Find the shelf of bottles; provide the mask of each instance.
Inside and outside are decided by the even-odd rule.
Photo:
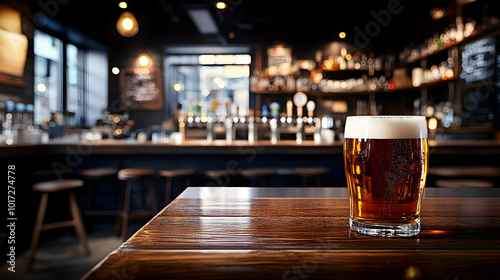
[[[494,36],[499,34],[500,23],[496,17],[483,17],[483,22],[477,23],[473,18],[468,18],[465,24],[459,24],[460,20],[456,20],[457,24],[453,24],[446,28],[441,32],[437,32],[431,37],[426,39],[419,44],[413,44],[402,49],[395,64],[396,72],[398,68],[410,68],[411,77],[403,82],[401,86],[396,86],[396,89],[407,89],[413,87],[417,88],[438,85],[447,85],[446,81],[457,81],[460,77],[458,59],[460,47],[479,38],[490,35]],[[442,58],[442,62],[436,63],[439,58]],[[431,60],[435,64],[429,65]]]
[[[306,60],[291,67],[287,67],[283,69],[276,67],[269,67],[261,71],[254,71],[251,80],[251,91],[258,94],[268,94],[277,93],[292,94],[299,91],[307,93],[308,95],[323,94],[334,94],[365,93],[381,91],[388,91],[391,89],[390,82],[387,78],[385,73],[390,73],[390,68],[393,61],[393,56],[380,56],[376,57],[372,54],[360,52],[349,53],[344,47],[339,55],[323,55],[319,50],[315,60]]]
[[[47,142],[49,138],[48,130],[53,123],[48,123],[43,127],[34,124],[33,117],[34,106],[32,104],[16,103],[12,101],[8,101],[0,104],[0,146],[9,146],[19,144],[38,144]]]

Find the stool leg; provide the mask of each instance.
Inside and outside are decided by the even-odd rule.
[[[36,252],[43,222],[46,210],[47,203],[48,199],[48,193],[43,193],[41,199],[37,216],[34,228],[30,246],[30,255],[28,265],[28,270],[32,270],[31,269],[33,265]]]
[[[321,186],[321,175],[317,175],[319,176],[316,176],[316,182],[317,186]]]
[[[97,181],[93,180],[88,180],[87,178],[86,183],[88,187],[88,192],[87,211],[92,211],[97,208],[96,207],[96,191]],[[94,215],[88,215],[90,214],[84,212],[83,214],[84,224],[87,224],[86,231],[87,229],[89,234],[90,233],[92,229],[92,227],[94,223]]]
[[[141,178],[140,186],[141,204],[142,208],[144,209],[147,204],[146,201],[146,197],[144,192],[145,186],[146,184],[144,183],[149,183],[148,179]]]
[[[81,245],[82,245],[86,254],[89,255],[91,254],[86,235],[85,230],[82,219],[81,218],[80,212],[78,208],[78,204],[74,192],[69,192],[68,195],[69,197],[71,214],[73,219],[75,230]]]
[[[88,197],[88,207],[90,210],[94,210],[95,208],[95,195],[96,187],[97,183],[93,180],[87,180],[88,190],[89,190]]]
[[[117,218],[115,226],[115,235],[118,236],[121,234],[121,228],[123,217],[122,218],[123,213],[124,201],[125,197],[125,193],[126,189],[125,182],[122,182],[122,188],[117,214]]]
[[[127,180],[126,184],[124,201],[124,205],[122,213],[122,222],[121,237],[123,241],[125,241],[127,236],[128,225],[129,219],[130,204],[131,190],[131,182]]]
[[[150,177],[148,184],[149,182],[149,191],[151,204],[153,215],[157,215],[156,214],[158,211],[157,203],[156,198],[154,182],[155,181],[151,178]]]
[[[171,178],[167,178],[166,181],[165,195],[164,200],[164,206],[165,206],[170,202],[172,187],[172,180]]]
[[[266,176],[265,181],[266,187],[270,187],[271,185],[271,177],[270,176]]]
[[[303,176],[301,178],[301,183],[303,187],[307,186],[307,177]]]

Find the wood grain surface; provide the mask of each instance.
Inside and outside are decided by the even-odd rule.
[[[105,261],[87,275],[86,279],[132,279],[136,280],[145,279],[305,279],[462,279],[499,279],[498,262],[500,251],[496,250],[483,251],[469,250],[439,250],[419,251],[397,250],[367,250],[361,251],[339,250],[322,250],[319,246],[318,250],[222,250],[121,250],[111,253]]]
[[[496,279],[500,277],[498,266],[500,258],[500,198],[425,198],[422,208],[422,232],[417,236],[410,238],[383,238],[367,236],[351,231],[348,224],[348,199],[333,198],[302,198],[294,192],[293,197],[264,197],[262,192],[255,198],[250,191],[248,196],[225,196],[221,188],[203,189],[190,188],[170,204],[118,249],[112,253],[86,275],[85,279],[110,279],[128,276],[140,279],[318,279]],[[307,189],[303,189],[304,196],[308,197]]]

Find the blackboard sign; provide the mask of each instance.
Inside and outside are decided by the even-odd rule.
[[[122,107],[132,110],[161,110],[163,106],[163,96],[161,75],[161,71],[159,69],[151,67],[132,67],[126,69],[120,74],[121,92],[121,101]]]
[[[488,37],[466,45],[465,46],[462,52],[462,70],[460,77],[465,85],[467,85],[492,78],[495,70],[495,39],[492,37]]]
[[[496,95],[496,87],[490,84],[488,85],[480,86],[463,92],[462,95],[463,100],[462,103],[463,104],[462,111],[462,125],[466,126],[471,125],[480,125],[491,122],[494,117],[494,106],[491,105],[496,103],[495,99]]]
[[[273,47],[269,47],[267,51],[268,57],[268,67],[270,67],[274,66],[279,67],[283,64],[288,64],[291,68],[292,61],[291,48],[279,45]]]

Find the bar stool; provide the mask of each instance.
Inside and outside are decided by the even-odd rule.
[[[93,168],[91,169],[87,169],[80,171],[80,177],[84,180],[87,187],[89,191],[88,196],[89,210],[87,215],[92,214],[93,210],[95,210],[95,195],[97,186],[101,183],[108,181],[112,181],[117,179],[118,169],[112,168]]]
[[[209,184],[212,183],[216,186],[235,186],[237,181],[237,177],[239,174],[237,171],[229,169],[225,169],[223,170],[205,170],[203,174],[209,181]]]
[[[489,181],[484,180],[470,179],[443,179],[435,181],[435,185],[437,187],[448,188],[492,188],[494,187],[494,183]]]
[[[308,184],[309,179],[315,179],[316,186],[321,186],[321,179],[322,175],[325,175],[329,173],[329,172],[328,168],[324,167],[308,167],[306,168],[296,168],[293,170],[293,174],[301,179],[301,186],[307,186]]]
[[[126,240],[129,220],[132,219],[153,215],[157,213],[157,206],[154,185],[154,177],[156,174],[156,170],[148,169],[129,169],[121,169],[118,173],[118,179],[126,183],[122,191],[115,229],[115,233],[121,232],[121,237],[124,242]],[[132,181],[142,181],[147,179],[149,182],[150,207],[151,207],[150,211],[146,211],[133,215],[130,214],[130,209],[132,185]],[[144,200],[143,205],[144,207]]]
[[[81,180],[71,179],[65,179],[63,180],[45,181],[37,183],[32,186],[33,191],[42,193],[38,212],[34,228],[30,246],[30,254],[28,268],[30,271],[34,262],[34,261],[40,235],[41,231],[46,230],[72,226],[74,228],[80,244],[83,248],[87,256],[91,254],[86,235],[84,226],[81,217],[77,200],[74,191],[81,187],[85,183]],[[44,224],[45,213],[47,208],[48,198],[50,193],[56,193],[59,192],[67,192],[68,196],[72,220],[52,223]]]
[[[268,187],[270,183],[270,179],[276,174],[275,170],[270,169],[266,168],[251,168],[249,169],[242,169],[241,174],[242,178],[246,181],[248,185],[259,185],[259,181],[264,183]]]
[[[193,176],[195,173],[195,171],[191,169],[165,169],[158,172],[159,176],[166,178],[166,184],[164,202],[164,206],[168,204],[170,201],[172,188],[173,184],[173,180],[180,180],[184,179],[184,187],[186,187],[190,185],[190,176]]]
[[[429,167],[427,174],[427,185],[439,187],[451,187],[453,184],[456,187],[496,187],[500,186],[500,167],[490,166],[439,166],[435,167]]]

